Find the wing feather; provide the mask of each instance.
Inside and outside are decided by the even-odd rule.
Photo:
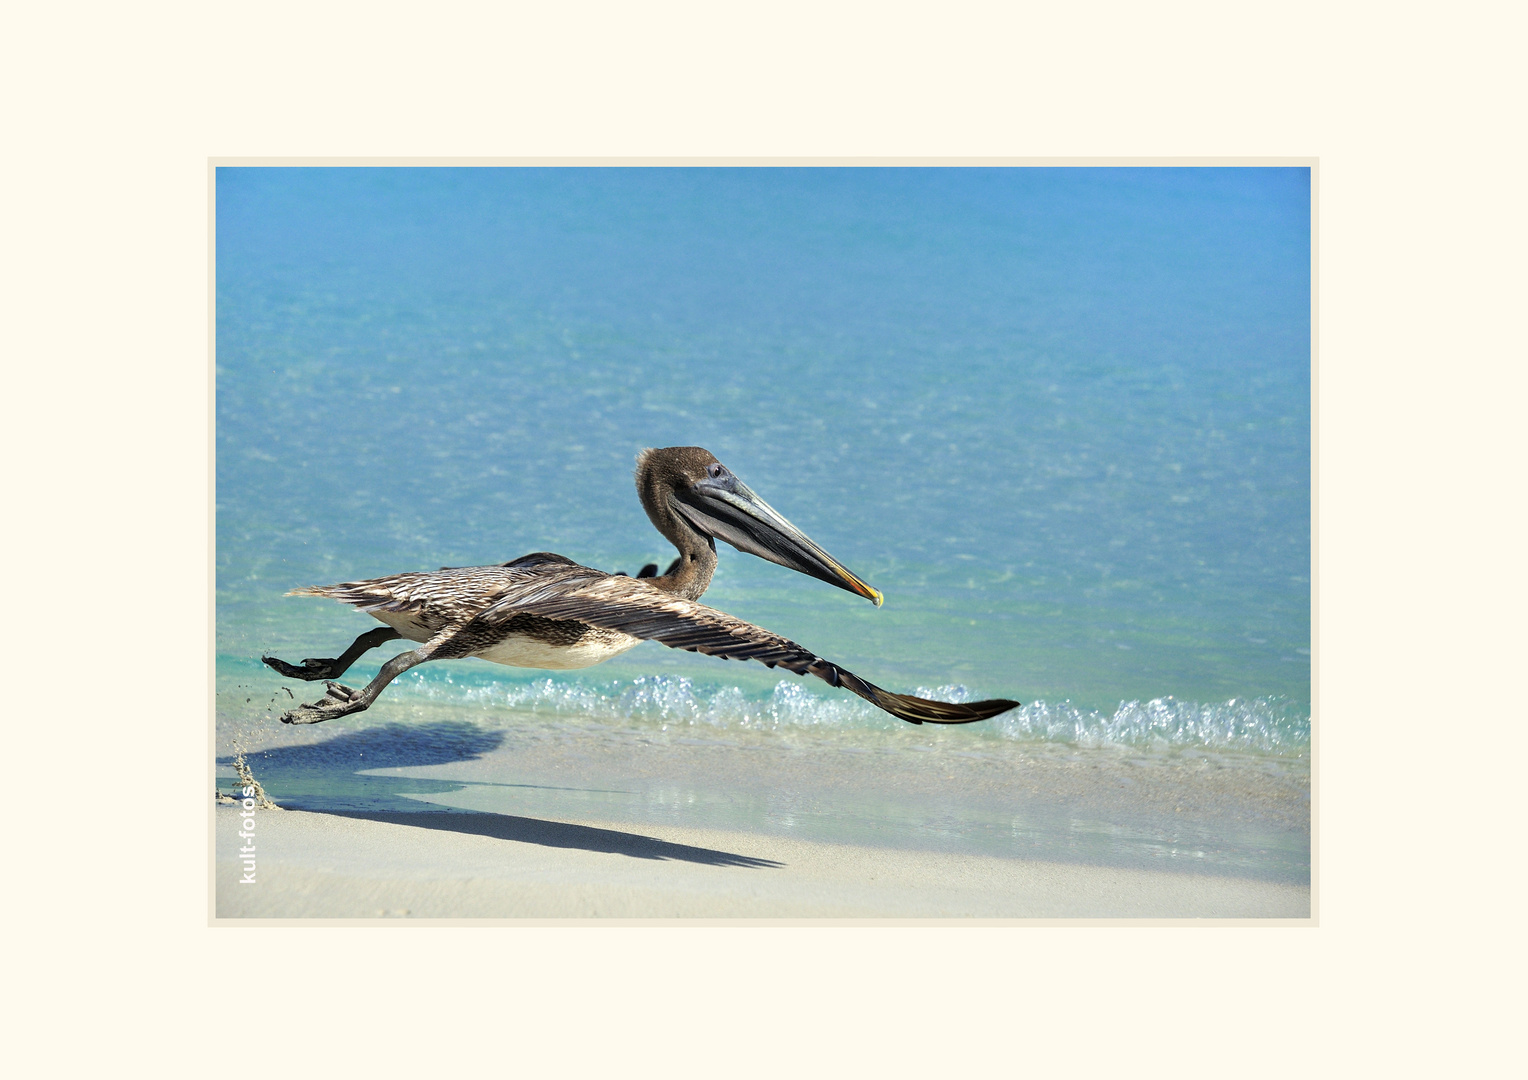
[[[379,578],[295,589],[286,595],[309,595],[329,597],[354,606],[363,611],[416,612],[434,608],[450,610],[454,614],[472,617],[507,588],[536,578],[535,570],[510,564],[499,566],[445,568],[431,572],[406,572]]]

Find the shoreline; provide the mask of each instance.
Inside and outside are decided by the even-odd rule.
[[[282,742],[246,751],[249,765],[277,803],[316,810],[379,811],[451,810],[770,833],[829,842],[1043,858],[1081,854],[1113,862],[1144,858],[1135,841],[1153,846],[1148,862],[1173,849],[1201,852],[1190,857],[1240,873],[1309,881],[1310,760],[1208,752],[1154,754],[1121,748],[1082,748],[1056,744],[1005,745],[983,754],[957,732],[815,733],[711,733],[689,727],[667,732],[564,721],[544,726],[483,726],[441,708],[421,717],[398,710],[347,726],[271,731]],[[227,756],[219,768],[225,786],[233,780]]]
[[[1310,760],[1232,752],[976,742],[948,730],[720,732],[697,726],[612,725],[587,717],[524,717],[518,725],[486,725],[447,705],[421,709],[390,703],[355,721],[314,729],[265,727],[244,760],[282,811],[257,813],[259,885],[238,886],[232,806],[217,806],[217,913],[227,918],[386,918],[392,911],[433,918],[1308,918],[1310,914]],[[226,752],[217,766],[218,791],[237,783]]]

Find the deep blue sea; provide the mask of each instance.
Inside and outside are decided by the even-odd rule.
[[[644,446],[703,445],[822,546],[886,595],[884,607],[719,544],[721,564],[705,602],[767,627],[893,691],[1020,699],[1023,711],[929,736],[991,751],[1001,744],[1196,748],[1306,757],[1311,715],[1311,194],[1308,168],[223,168],[216,179],[216,595],[219,747],[265,745],[288,698],[258,656],[333,656],[373,621],[328,600],[282,597],[288,589],[408,570],[499,562],[539,549],[628,574],[673,557],[638,505],[631,470]],[[399,679],[373,710],[304,737],[409,721],[411,702],[456,722],[507,730],[538,718],[618,731],[823,732],[867,742],[926,735],[823,683],[646,644],[601,667],[553,674],[469,660],[427,665]],[[359,663],[345,681],[361,686],[398,642]]]

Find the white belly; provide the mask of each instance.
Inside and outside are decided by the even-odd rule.
[[[632,648],[642,640],[629,635],[607,632],[597,636],[591,635],[573,645],[557,646],[523,635],[514,635],[474,655],[488,661],[509,666],[559,670],[582,668],[595,665]]]
[[[473,655],[492,662],[509,666],[558,670],[575,669],[591,666],[627,651],[639,643],[642,639],[613,631],[595,630],[571,645],[555,645],[527,635],[515,634]],[[412,613],[378,611],[371,613],[373,617],[397,630],[409,641],[427,642],[434,632]]]

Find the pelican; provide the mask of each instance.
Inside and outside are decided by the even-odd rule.
[[[572,669],[595,665],[648,640],[725,659],[754,660],[798,674],[809,674],[856,694],[909,723],[959,724],[987,719],[1021,704],[1000,698],[961,705],[888,692],[779,635],[699,603],[717,565],[715,540],[837,586],[881,606],[883,595],[839,563],[748,488],[711,453],[697,446],[645,450],[638,456],[635,478],[641,502],[654,527],[677,548],[678,557],[661,577],[650,563],[635,578],[585,567],[559,555],[539,551],[500,565],[404,573],[369,580],[295,589],[286,595],[329,597],[352,605],[386,624],[361,635],[337,658],[303,660],[300,666],[266,655],[261,660],[284,676],[328,683],[324,697],[283,714],[283,723],[316,723],[365,710],[401,673],[429,661],[474,657],[519,668]],[[420,644],[388,660],[369,684],[359,691],[335,682],[366,651],[401,637]]]

